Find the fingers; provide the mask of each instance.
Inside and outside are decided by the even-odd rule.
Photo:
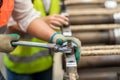
[[[60,30],[60,27],[57,27],[53,25],[49,24],[52,29],[55,30]]]
[[[58,27],[65,25],[68,25],[69,23],[69,19],[66,17],[61,15],[56,14],[46,17],[47,24],[48,23]]]
[[[69,23],[68,24],[69,20],[67,17],[60,15],[55,15],[56,19],[58,19],[58,21],[65,25],[68,25]]]

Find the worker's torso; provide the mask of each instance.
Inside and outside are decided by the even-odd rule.
[[[12,71],[18,73],[24,74],[28,74],[38,72],[43,71],[51,67],[52,65],[52,56],[50,55],[48,50],[44,48],[33,47],[19,46],[9,55],[5,56],[4,60],[6,67],[10,69]],[[43,17],[47,15],[49,12],[49,15],[54,14],[58,14],[60,10],[60,5],[59,7],[60,2],[59,1],[61,0],[52,0],[50,4],[50,8],[48,13],[47,14],[43,3],[42,0],[33,0],[33,2],[35,9],[41,12]],[[31,41],[35,42],[46,43],[46,42],[33,37],[31,39],[31,36],[29,40],[29,38],[24,39],[26,38],[22,39],[23,40]]]

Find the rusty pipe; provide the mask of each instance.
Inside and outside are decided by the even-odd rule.
[[[109,9],[90,9],[82,10],[78,10],[66,11],[71,15],[69,17],[71,24],[78,24],[76,25],[81,24],[92,24],[103,23],[101,24],[108,23],[115,23],[116,21],[116,19],[120,19],[120,17],[119,8],[117,9],[111,9],[113,10]],[[120,20],[118,20],[119,21],[120,23]]]
[[[70,27],[73,33],[76,32],[80,32],[83,31],[81,32],[86,31],[95,31],[104,30],[108,30],[118,28],[120,28],[120,24],[95,24],[91,25],[71,25],[71,27]]]
[[[120,44],[120,28],[116,28],[114,29],[102,31],[86,31],[84,32],[80,31],[82,32],[77,31],[79,32],[74,32],[73,35],[74,36],[80,39],[83,45],[86,44],[101,44],[99,43],[106,44]]]
[[[68,9],[76,9],[77,8],[79,9],[83,8],[81,9],[90,8],[101,8],[99,7],[103,8],[107,8],[106,5],[106,3],[111,3],[111,1],[103,0],[89,0],[91,1],[87,0],[88,1],[84,0],[73,0],[75,1],[66,0],[65,3]],[[120,2],[119,0],[116,0],[112,2],[114,4],[110,4],[114,6],[113,8],[116,8],[117,6],[120,7],[116,4],[119,4]],[[109,6],[109,5],[108,4],[108,6]]]
[[[119,76],[119,74],[120,68],[118,67],[108,67],[104,68],[92,68],[82,69],[78,69],[79,74],[80,78],[79,80],[118,80]]]
[[[65,0],[65,4],[69,5],[74,4],[85,4],[83,3],[92,4],[102,4],[107,0]],[[120,0],[114,0],[118,3],[120,3]]]
[[[114,23],[114,20],[112,16],[111,15],[107,15],[101,16],[91,15],[93,16],[79,16],[69,17],[71,25],[75,25],[86,24],[101,24],[99,23],[105,24],[110,23]]]
[[[113,31],[112,30],[109,30],[105,31],[96,31],[82,32],[77,32],[75,33],[74,31],[73,36],[74,36],[80,39],[83,45],[88,44],[101,44],[99,43],[108,44],[115,44],[115,40]]]
[[[120,66],[120,55],[104,55],[100,56],[81,56],[80,63],[79,61],[78,68],[87,68],[90,67],[88,68],[97,67],[111,67]]]
[[[108,67],[112,66],[110,67],[120,66],[120,45],[103,45],[99,46],[85,46],[81,47],[81,53],[80,62],[78,64],[78,68],[87,68],[90,67],[88,68],[97,67],[106,67],[110,66]]]
[[[77,80],[118,80],[117,72],[98,72],[90,73],[93,71],[86,73],[79,73],[79,79]]]
[[[100,16],[105,15],[111,15],[117,12],[120,12],[120,8],[112,9],[99,8],[95,9],[82,9],[78,10],[77,8],[72,10],[67,10],[67,12],[68,12],[70,16],[84,16],[95,15],[99,15],[97,16],[102,15]]]
[[[100,46],[82,46],[81,48],[81,52],[82,50],[81,56],[96,56],[109,55],[120,55],[120,45],[100,45],[102,46],[98,45]]]

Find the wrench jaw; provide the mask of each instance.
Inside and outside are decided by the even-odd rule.
[[[65,73],[64,74],[64,79],[62,80],[77,80],[79,77],[77,71],[77,64],[75,55],[75,51],[73,50],[75,50],[75,46],[73,45],[72,44],[71,40],[68,40],[66,48],[67,47],[68,47],[72,50],[68,52],[64,52],[63,56],[64,56],[63,60],[64,59],[63,63],[64,61],[63,67],[64,65],[63,69]]]

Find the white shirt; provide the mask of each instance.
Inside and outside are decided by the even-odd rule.
[[[19,26],[22,31],[26,32],[29,25],[33,20],[39,17],[40,17],[40,15],[41,13],[36,11],[33,7],[33,5],[31,1],[32,0],[15,0],[15,4],[14,9],[12,15],[12,16],[9,21],[8,26],[11,26],[17,23],[15,22],[16,20]],[[43,0],[43,2],[45,6],[45,10],[48,12],[50,7],[51,1],[52,0]],[[12,18],[13,16],[14,20]]]
[[[15,21],[17,21],[17,22],[19,26],[22,31],[26,32],[30,23],[35,19],[39,17],[40,17],[40,12],[38,12],[33,8],[33,4],[32,4],[31,0],[14,0],[15,3],[14,8],[12,15]]]

